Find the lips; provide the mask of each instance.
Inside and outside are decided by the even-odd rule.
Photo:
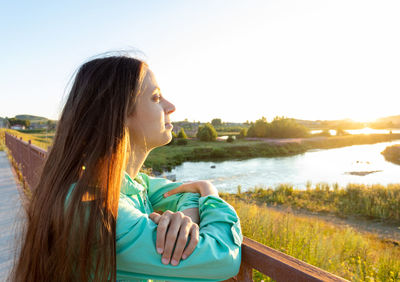
[[[173,125],[170,123],[165,123],[165,128],[169,128],[167,129],[173,128]]]

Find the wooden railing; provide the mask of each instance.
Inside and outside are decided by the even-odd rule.
[[[348,281],[342,278],[290,256],[269,247],[246,237],[245,236],[242,245],[242,260],[240,270],[237,276],[225,281],[227,282],[240,281],[246,282],[253,281],[253,268],[273,279],[277,281],[297,282],[332,281]]]
[[[44,164],[44,161],[47,155],[46,151],[32,144],[30,139],[28,142],[22,140],[22,138],[18,139],[18,137],[12,135],[6,132],[5,135],[5,143],[23,176],[25,181],[31,189],[38,183],[42,168]]]
[[[297,259],[257,242],[244,236],[242,247],[242,258],[240,270],[238,275],[226,281],[232,282],[237,281],[244,282],[253,281],[253,269],[257,270],[271,278],[277,281],[299,282],[327,281],[348,281],[344,279]],[[26,142],[20,139],[7,133],[5,135],[6,141],[6,145],[20,168],[23,175],[30,188],[34,187],[39,179],[41,169],[47,154],[45,150],[32,145],[30,141]]]

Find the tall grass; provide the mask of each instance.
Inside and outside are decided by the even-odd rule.
[[[294,215],[290,213],[274,211],[262,205],[249,204],[239,200],[232,195],[224,194],[224,198],[236,209],[241,220],[242,229],[244,235],[261,243],[347,279],[354,281],[400,281],[400,248],[392,244],[386,243],[371,235],[364,235],[349,227],[343,228],[322,221]],[[254,270],[256,281],[264,280],[269,281],[269,279]]]
[[[7,132],[13,135],[18,137],[27,142],[31,140],[32,144],[44,149],[47,150],[48,148],[52,143],[55,132],[54,130],[52,131],[47,132],[47,133],[42,131],[38,132],[34,133],[36,132],[27,133],[11,129],[0,128],[0,148],[5,148],[4,139],[5,132]]]
[[[5,130],[1,128],[0,131],[0,151],[4,151],[6,146],[5,145]]]
[[[292,185],[286,184],[280,184],[274,189],[270,188],[266,189],[260,188],[255,188],[247,192],[242,192],[233,196],[238,198],[245,199],[249,201],[253,200],[264,203],[289,206],[294,208],[303,209],[315,212],[321,212],[332,213],[341,216],[355,215],[365,217],[371,219],[378,219],[400,223],[400,184],[392,184],[386,185],[374,184],[370,185],[358,184],[349,184],[345,187],[341,187],[337,184],[330,185],[325,183],[319,183],[312,187],[309,183],[306,190],[296,190]]]

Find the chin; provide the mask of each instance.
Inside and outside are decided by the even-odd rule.
[[[171,131],[168,130],[167,132],[166,130],[162,137],[160,141],[158,146],[157,147],[163,146],[169,143],[172,139],[172,135]]]

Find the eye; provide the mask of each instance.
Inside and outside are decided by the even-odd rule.
[[[152,100],[155,102],[160,102],[161,98],[161,95],[160,94],[156,94],[152,96]]]

